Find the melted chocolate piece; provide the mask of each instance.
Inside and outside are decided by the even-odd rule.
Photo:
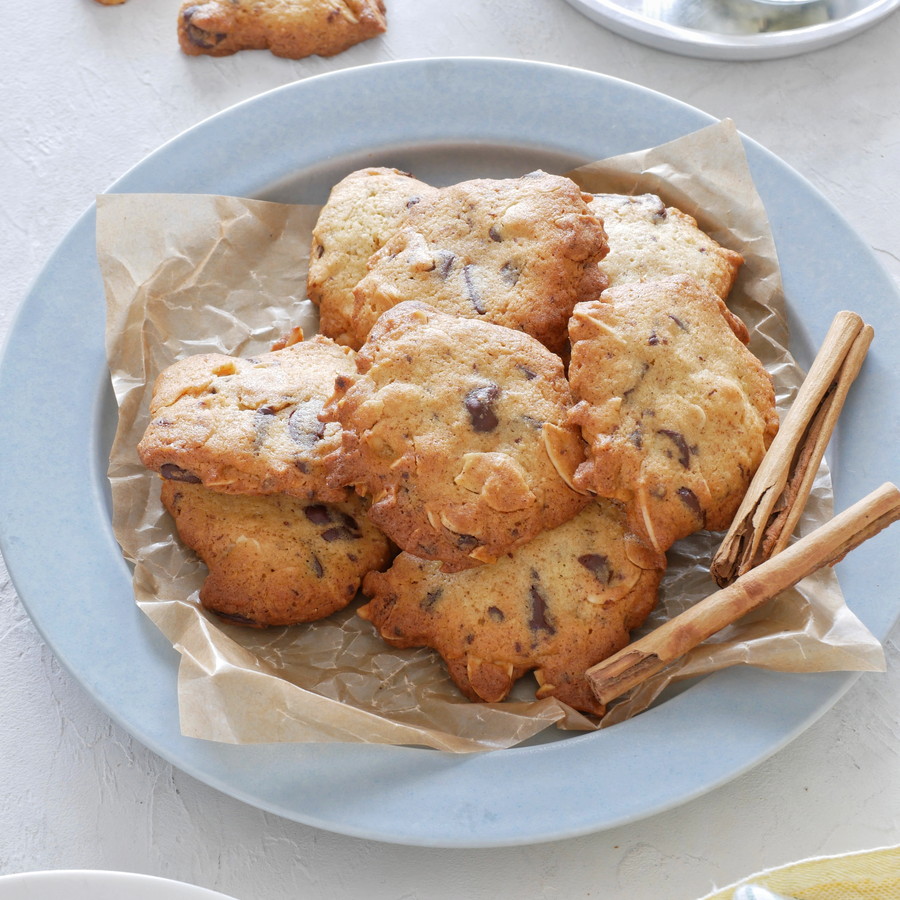
[[[322,409],[322,405],[319,401],[311,399],[298,404],[288,417],[288,433],[290,437],[297,445],[306,450],[312,449],[319,440],[324,436],[325,424],[319,421],[318,416]]]
[[[679,498],[684,504],[694,515],[697,519],[705,525],[706,517],[705,511],[701,506],[699,500],[694,492],[689,488],[682,486],[677,489],[676,493]]]
[[[161,466],[159,472],[162,477],[168,480],[196,484],[201,483],[201,479],[192,473],[172,463],[166,463]]]
[[[504,282],[511,287],[516,285],[520,276],[520,269],[511,262],[506,262],[501,268],[499,273]]]
[[[321,525],[330,524],[332,521],[331,513],[328,507],[323,504],[318,504],[305,507],[304,512],[308,520],[314,524]]]
[[[545,597],[541,593],[539,589],[539,575],[533,569],[531,573],[533,580],[529,593],[531,606],[531,614],[529,622],[529,626],[532,631],[545,631],[550,634],[554,634],[556,630],[547,617],[547,602]]]
[[[185,24],[185,32],[189,41],[196,46],[203,49],[212,49],[228,37],[227,33],[213,32],[201,28],[191,23],[194,15],[202,10],[202,6],[194,5],[182,10],[182,17]]]
[[[488,231],[488,234],[491,240],[497,242],[502,242],[503,239],[499,231],[495,225],[491,225]]]
[[[487,613],[490,619],[496,623],[502,623],[505,619],[505,615],[502,609],[492,605],[487,609]]]
[[[663,435],[671,440],[675,445],[679,454],[678,458],[681,465],[685,468],[689,468],[690,464],[690,454],[691,450],[687,444],[686,440],[682,434],[668,429],[660,429],[657,433]]]
[[[447,250],[439,250],[435,252],[436,268],[440,276],[446,280],[451,270],[456,259],[456,255],[452,252]]]
[[[318,557],[313,553],[310,562],[311,567],[316,577],[320,578],[324,577],[324,568]]]
[[[610,585],[612,577],[612,571],[609,565],[609,561],[607,556],[600,554],[584,554],[577,558],[578,562],[594,575],[601,584]]]
[[[463,274],[467,296],[476,312],[481,315],[486,312],[486,307],[483,299],[475,283],[472,271],[474,268],[474,264],[467,264],[463,270]]]
[[[472,535],[462,534],[457,536],[456,544],[459,549],[469,551],[480,545],[479,539]]]
[[[472,427],[476,432],[485,433],[492,431],[498,426],[499,420],[492,406],[500,396],[501,390],[498,385],[492,383],[482,387],[473,389],[466,394],[464,400],[464,405],[470,416]]]
[[[420,603],[421,607],[426,611],[430,611],[435,604],[440,600],[443,594],[443,588],[439,587],[427,593]]]

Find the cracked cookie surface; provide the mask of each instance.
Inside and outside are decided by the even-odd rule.
[[[319,308],[321,333],[357,350],[365,338],[353,325],[354,298],[353,288],[367,274],[367,262],[399,229],[413,206],[436,189],[399,170],[375,167],[353,171],[335,185],[320,213],[312,236],[306,294]]]
[[[232,622],[249,626],[290,625],[318,620],[347,606],[355,597],[364,574],[387,566],[392,554],[389,541],[366,517],[364,501],[352,495],[340,504],[313,503],[282,495],[232,495],[213,492],[201,485],[163,481],[162,504],[174,519],[180,540],[198,555],[210,571],[200,591],[201,605]]]
[[[150,407],[150,421],[137,449],[142,463],[165,479],[203,484],[223,493],[286,493],[303,498],[337,501],[346,498],[346,492],[327,485],[327,456],[341,444],[340,426],[324,424],[317,418],[333,389],[336,376],[356,373],[352,351],[318,335],[308,340],[248,359],[220,354],[201,354],[180,360],[163,371],[155,382]]]
[[[188,55],[228,56],[245,49],[269,50],[276,56],[298,59],[312,55],[333,56],[360,42],[377,36],[387,29],[384,0],[188,0],[181,5],[178,17],[178,39],[181,50]]]
[[[628,532],[623,514],[613,503],[594,502],[566,523],[545,532],[493,564],[451,574],[442,573],[438,564],[401,553],[387,572],[367,575],[362,592],[371,599],[358,613],[371,622],[387,643],[399,647],[430,646],[442,656],[454,681],[468,700],[494,702],[503,700],[517,679],[533,669],[538,683],[537,698],[554,697],[579,710],[599,715],[604,712],[583,675],[588,668],[626,646],[630,631],[640,625],[655,605],[665,560]]]
[[[640,281],[648,281],[683,274],[705,283],[722,299],[727,299],[743,262],[742,255],[719,244],[701,230],[693,217],[673,207],[667,207],[660,197],[652,194],[634,195],[596,194],[589,204],[590,210],[603,220],[609,243],[609,252],[600,265],[611,286]]]
[[[658,550],[665,551],[675,541],[701,529],[717,531],[728,527],[755,472],[778,427],[772,380],[760,362],[745,346],[749,336],[744,325],[709,288],[685,276],[609,288],[598,301],[578,305],[570,323],[572,352],[568,378],[577,401],[568,420],[579,427],[588,445],[587,459],[574,474],[575,486],[623,503],[629,511],[629,526]]]
[[[490,322],[526,332],[558,354],[566,347],[566,323],[575,303],[597,297],[607,282],[597,265],[607,252],[606,236],[601,223],[588,209],[587,196],[570,179],[537,171],[516,179],[480,179],[462,182],[434,191],[411,208],[405,225],[369,260],[369,273],[356,285],[354,315],[355,341],[361,344],[381,313],[405,300],[418,300],[454,315]]]
[[[571,397],[561,360],[528,335],[500,326],[441,313],[422,303],[406,302],[383,314],[356,358],[359,375],[339,378],[322,419],[342,426],[343,440],[328,481],[336,487],[351,486],[372,501],[370,516],[401,548],[424,558],[440,560],[447,571],[486,563],[571,517],[589,501],[566,483],[583,458],[583,446],[576,428],[565,423]]]

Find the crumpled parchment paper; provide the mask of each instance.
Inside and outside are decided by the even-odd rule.
[[[787,671],[882,670],[882,648],[847,607],[833,571],[824,570],[721,633],[612,708],[600,725],[553,699],[535,701],[529,678],[522,679],[504,704],[472,704],[461,697],[432,651],[391,649],[350,609],[312,625],[256,630],[228,625],[200,608],[197,597],[206,568],[174,538],[174,525],[160,506],[158,477],[141,466],[135,448],[147,424],[150,393],[157,373],[181,356],[208,351],[247,355],[264,351],[298,324],[308,337],[316,330],[316,310],[305,298],[307,252],[319,208],[209,195],[125,194],[97,198],[97,250],[107,298],[107,356],[120,417],[110,459],[114,531],[127,559],[134,564],[134,600],[181,654],[177,699],[182,732],[187,736],[231,743],[356,741],[416,745],[457,752],[505,748],[551,727],[586,730],[615,724],[644,709],[675,679],[701,675],[729,665],[746,664]],[[591,192],[653,193],[690,214],[718,241],[743,253],[746,260],[729,305],[751,328],[752,348],[773,375],[782,415],[803,375],[791,356],[775,246],[734,125],[727,120],[662,146],[588,165],[568,174]],[[658,605],[642,633],[716,590],[706,567],[722,535],[698,534],[672,549]],[[800,529],[801,533],[831,517],[830,476],[823,466]]]

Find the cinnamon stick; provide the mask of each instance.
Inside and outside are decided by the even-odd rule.
[[[719,586],[723,587],[765,560],[784,550],[798,522],[850,387],[859,372],[874,333],[855,312],[843,311],[836,315],[815,360],[778,432],[754,477],[731,525],[710,565],[710,571]]]
[[[589,669],[586,674],[593,691],[602,703],[607,704],[665,668],[714,634],[822,567],[835,564],[854,548],[900,518],[900,491],[894,484],[886,483],[814,531],[661,626],[607,659]]]

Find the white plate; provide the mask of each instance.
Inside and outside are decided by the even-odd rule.
[[[116,415],[103,353],[104,293],[94,254],[94,209],[89,209],[54,253],[19,313],[0,370],[0,545],[22,601],[55,654],[111,717],[150,749],[205,783],[267,811],[332,831],[399,843],[441,846],[500,846],[562,838],[616,826],[676,806],[722,784],[777,751],[828,709],[855,678],[849,674],[785,675],[753,670],[722,671],[629,722],[596,733],[499,752],[460,756],[416,748],[346,744],[234,746],[184,738],[179,730],[176,696],[177,653],[133,604],[130,574],[111,532],[106,465]],[[520,174],[538,166],[560,172],[587,161],[656,145],[711,124],[710,116],[657,93],[600,75],[545,64],[471,58],[400,62],[341,71],[288,85],[216,115],[156,151],[110,188],[119,192],[208,192],[296,202],[323,202],[332,183],[360,165],[395,165],[436,184],[466,177]],[[838,508],[842,509],[893,475],[898,445],[896,399],[900,391],[897,291],[862,241],[808,183],[758,144],[744,143],[758,189],[767,204],[789,298],[794,355],[807,365],[852,283],[854,307],[875,325],[877,337],[829,453]],[[900,573],[899,533],[893,530],[858,549],[838,569],[848,603],[877,638],[885,636],[898,614]]]
[[[900,8],[900,0],[567,0],[571,5],[590,18],[619,34],[655,48],[689,56],[723,60],[758,60],[785,57],[823,48],[845,40],[872,26]]]
[[[192,885],[157,877],[128,873],[93,870],[58,870],[17,874],[0,877],[0,900],[206,900],[232,900],[223,894]]]

